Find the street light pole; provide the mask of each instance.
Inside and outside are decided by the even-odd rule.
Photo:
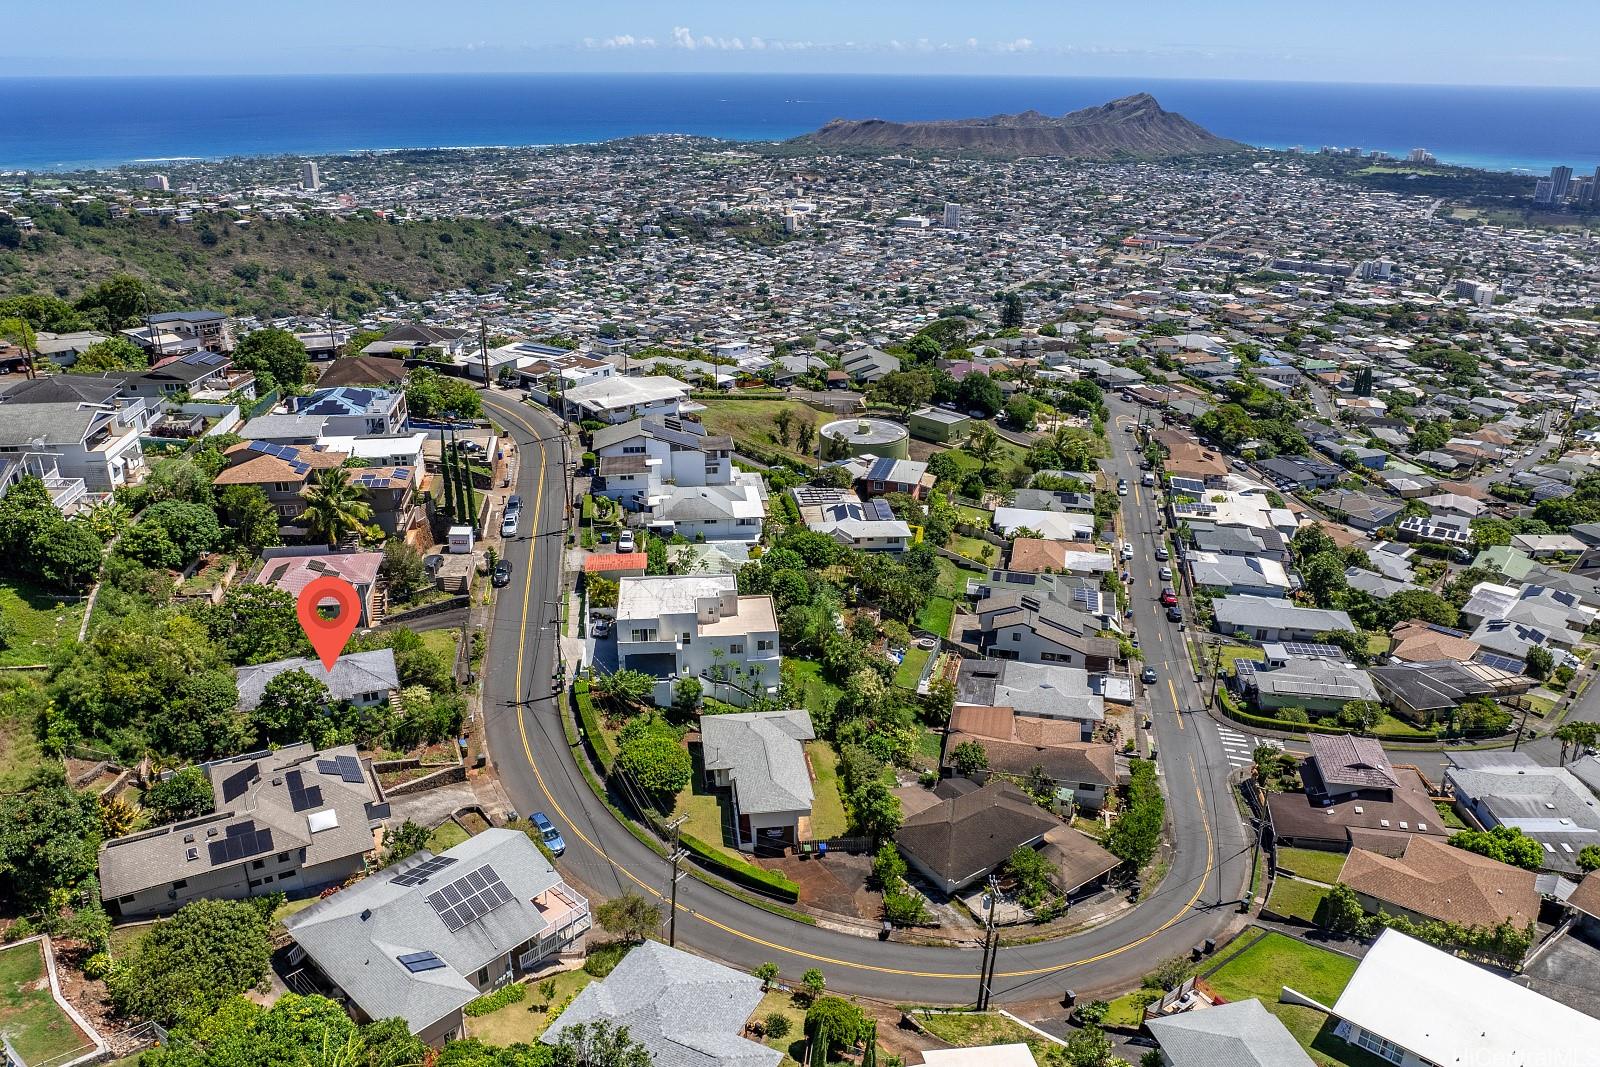
[[[670,866],[668,934],[668,947],[675,947],[678,884],[682,876],[680,863],[687,853],[679,846],[679,836],[682,823],[686,817],[681,816],[668,825],[671,832],[671,845],[667,856]]]

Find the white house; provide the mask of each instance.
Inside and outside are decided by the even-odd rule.
[[[710,436],[701,423],[670,417],[651,417],[596,431],[593,442],[600,475],[594,482],[593,491],[648,515],[647,525],[665,534],[678,533],[690,539],[756,541],[762,536],[766,507],[766,486],[759,473],[738,471],[732,463],[733,442],[729,436]]]
[[[731,574],[630,577],[621,578],[615,628],[619,666],[640,671],[657,679],[653,700],[662,707],[671,703],[675,684],[682,678],[698,678],[706,695],[741,706],[757,695],[775,695],[780,682],[780,654],[778,628],[771,596],[739,596],[735,576]]]
[[[701,716],[700,728],[704,765],[710,787],[730,789],[735,826],[735,843],[743,851],[791,847],[811,836],[809,823],[814,793],[803,742],[816,737],[808,713],[801,710]]]
[[[649,416],[678,416],[690,390],[686,384],[668,376],[647,376],[643,377],[609,377],[591,381],[568,390],[558,399],[567,418],[588,419],[614,424]]]
[[[1600,1045],[1600,1021],[1480,967],[1392,930],[1385,930],[1367,953],[1331,1011],[1342,1020],[1336,1032],[1347,1042],[1400,1067],[1426,1067],[1433,1064],[1592,1064]]]
[[[81,479],[89,492],[106,494],[118,486],[138,482],[147,468],[139,437],[153,426],[157,413],[153,401],[127,396],[120,382],[77,375],[59,375],[18,382],[0,394],[0,459],[31,460],[23,465],[32,469],[41,456],[53,461],[62,479]]]
[[[1096,521],[1093,515],[1079,512],[1060,512],[1001,506],[994,511],[993,526],[996,531],[1008,537],[1023,529],[1031,530],[1040,538],[1067,541],[1093,539]]]

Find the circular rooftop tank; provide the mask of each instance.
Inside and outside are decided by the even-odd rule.
[[[827,450],[824,459],[830,460],[869,454],[881,457],[907,458],[909,434],[907,428],[895,422],[875,418],[853,417],[827,423],[819,431]]]

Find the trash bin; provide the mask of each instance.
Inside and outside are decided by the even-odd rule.
[[[1076,997],[1075,991],[1071,989],[1067,989],[1062,998],[1062,1006],[1069,1008],[1075,1007]]]

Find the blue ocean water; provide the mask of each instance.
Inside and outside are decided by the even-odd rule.
[[[752,140],[784,139],[813,129],[834,118],[935,119],[1037,109],[1054,115],[1142,90],[1223,136],[1266,147],[1350,145],[1400,154],[1424,146],[1446,161],[1498,169],[1544,170],[1565,163],[1582,172],[1600,163],[1600,89],[1409,86],[1101,78],[807,75],[615,74],[446,75],[0,78],[0,168],[50,170],[105,166],[136,160],[243,155],[334,154],[368,149],[578,143],[649,133],[683,133]]]

